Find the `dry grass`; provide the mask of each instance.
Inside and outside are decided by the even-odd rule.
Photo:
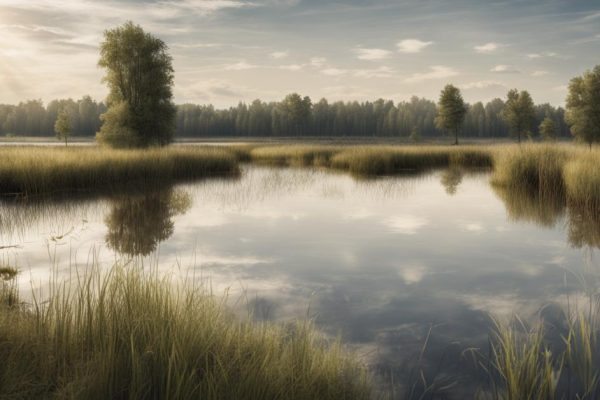
[[[234,154],[226,149],[203,147],[173,147],[166,149],[136,150],[112,150],[100,148],[53,148],[32,147],[8,147],[0,148],[0,195],[38,195],[58,192],[81,191],[92,191],[139,185],[143,186],[177,180],[236,174],[239,170]]]

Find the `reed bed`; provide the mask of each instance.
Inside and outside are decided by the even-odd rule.
[[[519,318],[511,322],[496,322],[496,327],[491,339],[491,355],[488,369],[492,383],[492,398],[498,400],[513,400],[526,399],[537,400],[560,399],[592,400],[600,397],[600,341],[599,312],[597,302],[585,312],[564,310],[565,315],[564,327],[556,326],[546,326],[542,321],[532,328],[527,327]],[[548,339],[548,333],[552,330],[556,331],[554,341]]]
[[[59,192],[80,191],[91,191],[139,185],[143,186],[177,180],[229,175],[239,173],[237,160],[234,154],[227,149],[203,147],[173,147],[166,149],[134,150],[112,150],[101,148],[43,148],[31,147],[10,147],[0,148],[0,194],[30,196]]]
[[[284,166],[319,166],[328,167],[332,156],[340,151],[343,147],[326,145],[300,145],[296,144],[285,146],[268,146],[256,147],[250,151],[250,159],[254,162],[265,164]]]
[[[52,284],[49,299],[34,298],[33,305],[16,307],[0,305],[0,398],[147,399],[368,399],[371,394],[369,379],[363,367],[343,350],[338,341],[331,342],[316,334],[309,321],[286,325],[260,325],[240,321],[230,315],[222,303],[204,289],[185,284],[177,284],[172,277],[144,272],[137,265],[115,266],[109,273],[101,273],[95,268],[83,275],[74,274],[70,282]]]

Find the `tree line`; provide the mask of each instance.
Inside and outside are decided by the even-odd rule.
[[[355,102],[329,102],[324,98],[313,104],[310,98],[292,94],[279,102],[264,102],[256,99],[251,104],[242,103],[226,109],[216,109],[211,105],[184,104],[176,106],[175,131],[177,137],[278,137],[301,136],[330,137],[435,137],[444,133],[436,124],[437,107],[435,102],[422,98],[414,97],[409,100],[395,103],[391,100],[379,99],[375,101]],[[108,110],[104,102],[97,102],[86,96],[78,100],[67,99],[50,101],[45,108],[41,100],[31,100],[15,105],[0,104],[0,135],[31,136],[53,136],[55,132],[55,122],[64,109],[69,117],[72,135],[77,136],[94,136],[99,130],[102,122],[100,116]],[[468,105],[460,135],[464,137],[478,137],[485,138],[509,136],[509,127],[502,116],[506,106],[504,100],[498,98],[486,103],[479,102]],[[540,123],[548,116],[555,124],[557,137],[570,137],[570,132],[565,120],[565,109],[545,103],[534,106],[535,119],[531,134],[537,137]]]
[[[175,134],[182,137],[407,137],[416,140],[445,133],[452,135],[457,145],[459,137],[505,137],[510,135],[519,139],[540,135],[546,139],[573,136],[590,145],[600,141],[600,65],[571,80],[565,109],[545,103],[536,105],[527,90],[510,89],[505,100],[497,98],[485,104],[479,102],[469,105],[464,102],[459,88],[449,84],[442,89],[438,102],[416,97],[398,103],[382,99],[371,102],[329,102],[324,98],[315,103],[308,97],[293,92],[277,103],[258,100],[219,110],[210,105],[185,104],[176,106],[173,102],[174,71],[166,43],[131,22],[104,32],[104,41],[100,43],[100,56],[98,65],[107,72],[104,78],[109,90],[105,105],[86,96],[79,100],[53,100],[45,108],[40,100],[32,100],[16,105],[0,105],[0,135],[49,136],[55,134],[67,144],[69,135],[95,136],[99,143],[115,147],[136,147],[163,146],[172,142]]]

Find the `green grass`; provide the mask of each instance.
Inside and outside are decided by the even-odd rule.
[[[114,266],[110,273],[90,272],[83,276],[74,273],[69,283],[53,283],[49,299],[36,298],[31,305],[18,307],[2,304],[0,311],[0,399],[42,399],[55,398],[88,399],[367,399],[372,393],[366,370],[357,361],[344,352],[338,341],[331,342],[316,334],[311,324],[306,322],[283,325],[259,325],[241,321],[230,315],[223,303],[204,289],[177,282],[171,277],[144,272],[135,265]]]
[[[136,186],[144,187],[149,185],[187,179],[231,175],[239,172],[236,156],[226,148],[191,147],[173,147],[166,149],[136,150],[112,150],[100,148],[72,148],[8,147],[0,148],[0,195],[8,195],[33,196],[58,192],[93,191]]]

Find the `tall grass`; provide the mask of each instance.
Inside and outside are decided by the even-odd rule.
[[[372,391],[364,368],[345,353],[338,342],[330,343],[315,333],[310,323],[298,323],[285,326],[261,325],[238,321],[229,314],[223,304],[203,289],[189,285],[175,286],[172,278],[144,273],[134,265],[116,266],[108,273],[92,272],[82,276],[74,275],[71,282],[53,285],[48,300],[36,298],[31,306],[18,308],[0,307],[0,398],[151,399],[367,399]]]
[[[91,191],[136,185],[145,186],[167,181],[234,174],[238,172],[237,161],[233,153],[225,149],[202,147],[173,147],[166,149],[136,150],[112,150],[100,148],[68,148],[6,147],[0,149],[0,195],[38,195],[56,192],[73,191]]]
[[[517,318],[517,323],[497,322],[491,341],[490,377],[492,377],[493,399],[508,400],[529,399],[533,400],[562,399],[593,400],[600,397],[600,327],[599,322],[600,310],[596,299],[591,296],[588,311],[564,309],[564,326],[546,326],[543,322],[529,329]],[[549,339],[547,331],[554,330],[558,341]]]

